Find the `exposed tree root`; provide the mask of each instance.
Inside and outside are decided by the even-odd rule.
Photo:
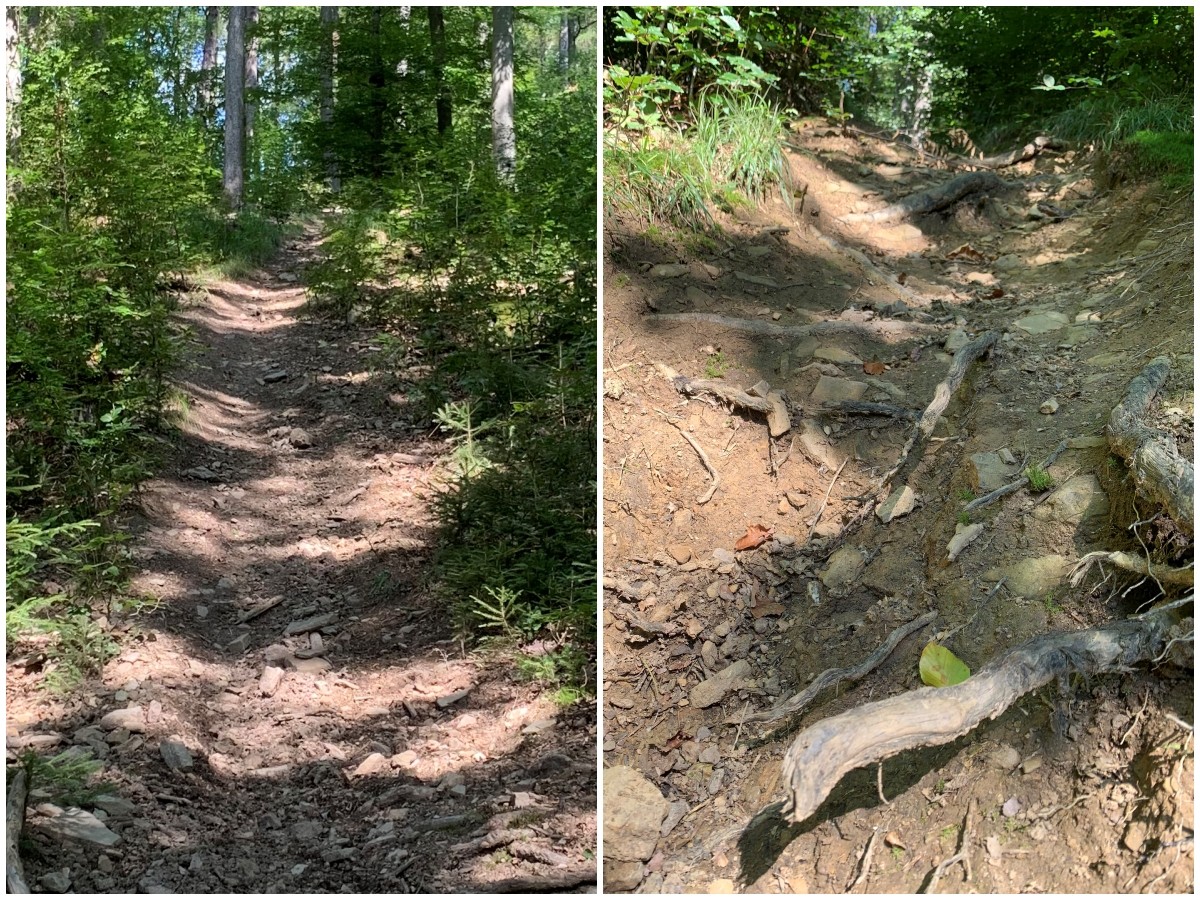
[[[735,715],[726,721],[732,723],[771,722],[803,712],[823,690],[843,682],[856,682],[879,666],[894,650],[903,639],[934,621],[937,616],[936,612],[930,611],[920,617],[893,630],[886,640],[865,660],[854,666],[828,669],[819,674],[805,689],[772,708],[744,715]]]
[[[708,393],[734,405],[767,414],[769,431],[772,437],[778,437],[790,430],[791,426],[789,414],[780,394],[769,390],[764,392],[765,396],[756,396],[720,381],[704,379],[693,379],[676,372],[664,364],[656,362],[654,368],[681,393],[691,396],[701,393]]]
[[[1127,460],[1139,489],[1152,500],[1163,507],[1183,532],[1191,536],[1194,530],[1194,470],[1191,462],[1180,457],[1174,438],[1170,434],[1148,427],[1143,420],[1152,400],[1165,382],[1170,370],[1170,361],[1165,357],[1158,357],[1150,362],[1132,381],[1124,398],[1113,410],[1106,429],[1110,448],[1118,455]]]
[[[907,475],[921,459],[925,444],[936,426],[938,419],[947,407],[951,398],[963,381],[969,368],[974,361],[989,352],[1001,337],[997,331],[989,331],[980,335],[957,351],[946,378],[936,387],[934,398],[924,411],[913,432],[902,451],[896,464],[880,481],[881,486],[892,482],[900,474]],[[910,455],[915,448],[917,452],[910,460]]]
[[[851,214],[841,217],[841,221],[848,223],[879,223],[900,221],[948,207],[970,193],[1002,189],[1007,183],[992,171],[966,173],[956,176],[945,183],[929,190],[915,194],[885,208],[869,213]]]
[[[898,298],[915,307],[929,306],[929,300],[910,288],[897,282],[895,276],[878,267],[865,253],[846,245],[829,235],[819,232],[814,232],[817,238],[833,252],[848,256],[860,265],[864,270]]]
[[[1093,676],[1109,671],[1124,671],[1139,663],[1156,659],[1163,651],[1177,615],[1170,604],[1139,617],[1076,632],[1042,636],[1009,649],[961,684],[942,688],[924,688],[865,705],[816,723],[800,733],[786,752],[783,762],[783,775],[789,791],[789,815],[795,823],[811,816],[846,773],[914,748],[945,744],[971,731],[977,724],[1000,715],[1022,696],[1056,679],[1076,673]]]
[[[1119,568],[1145,576],[1151,577],[1162,585],[1169,585],[1190,587],[1194,586],[1194,567],[1190,565],[1178,568],[1152,563],[1145,559],[1122,551],[1095,551],[1087,554],[1079,560],[1071,576],[1072,585],[1078,586],[1082,581],[1093,564],[1099,561],[1106,562]]]
[[[1047,135],[1041,135],[1021,148],[1006,153],[975,159],[964,157],[953,157],[943,160],[955,168],[972,167],[991,169],[999,169],[1034,158],[1046,149],[1055,150],[1064,149],[1066,145]]]
[[[7,892],[11,894],[30,894],[19,853],[19,841],[24,825],[26,800],[28,792],[28,777],[26,768],[22,767],[17,770],[8,786],[6,802],[6,878]]]
[[[710,324],[754,334],[792,338],[799,338],[823,334],[851,334],[875,340],[896,341],[940,331],[939,326],[888,319],[877,319],[864,323],[836,321],[825,321],[803,326],[786,326],[749,319],[739,319],[712,313],[685,312],[649,314],[647,318],[668,323],[673,322],[679,323],[688,322]]]
[[[698,454],[705,468],[712,477],[712,483],[705,493],[696,500],[700,506],[710,501],[720,485],[720,478],[704,450],[695,439],[676,423],[671,422]]]

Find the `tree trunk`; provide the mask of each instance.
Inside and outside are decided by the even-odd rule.
[[[258,72],[258,46],[257,27],[259,19],[259,6],[244,7],[246,39],[244,90],[244,119],[245,123],[244,154],[249,165],[245,167],[253,172],[256,168],[254,153],[254,131],[256,115],[258,110],[257,90],[259,81]]]
[[[224,192],[231,208],[237,210],[242,206],[244,187],[245,119],[244,86],[246,60],[245,43],[245,25],[246,7],[229,7],[225,65],[225,125]]]
[[[570,36],[571,26],[570,18],[567,12],[563,10],[560,16],[559,41],[558,44],[558,62],[560,71],[565,72],[568,70],[570,62],[570,50],[571,40]]]
[[[340,190],[340,177],[336,154],[329,140],[332,131],[335,97],[335,85],[337,65],[338,27],[338,6],[321,6],[320,11],[320,19],[324,37],[323,49],[324,55],[320,95],[320,120],[324,127],[326,144],[325,157],[325,164],[328,187],[332,193],[337,194]]]
[[[493,11],[492,59],[492,133],[494,158],[499,178],[510,185],[514,185],[517,154],[514,120],[514,101],[513,66],[514,46],[513,27],[514,7],[494,6]]]
[[[370,110],[369,135],[372,151],[370,155],[372,176],[376,179],[382,178],[384,165],[383,143],[385,127],[386,88],[388,81],[388,74],[384,64],[382,26],[382,9],[377,6],[371,8],[370,31],[372,40],[371,67],[369,76],[370,94]]]
[[[205,32],[198,94],[199,114],[205,125],[211,124],[213,111],[214,75],[216,65],[219,27],[220,7],[210,5],[206,10]]]
[[[446,57],[444,11],[440,6],[427,7],[433,60],[433,67],[437,91],[436,100],[437,125],[438,135],[444,135],[452,126],[452,107],[450,94],[444,71]]]
[[[21,88],[21,74],[19,44],[19,27],[18,8],[10,5],[6,7],[6,54],[7,60],[6,83],[6,111],[7,133],[6,137],[7,155],[9,164],[16,163],[20,132],[20,125],[17,117]]]

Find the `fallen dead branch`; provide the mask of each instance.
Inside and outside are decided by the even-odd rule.
[[[706,453],[696,440],[677,424],[672,422],[680,433],[698,454],[705,468],[712,477],[712,483],[708,489],[696,502],[701,505],[706,503],[712,498],[720,483],[719,475],[711,463]]]
[[[968,512],[984,507],[1003,497],[1015,492],[1029,484],[1029,479],[1027,474],[1022,473],[1016,480],[968,503],[964,506],[963,511]],[[1064,440],[1040,463],[1040,468],[1044,471],[1048,469],[1067,448],[1068,442]]]
[[[893,630],[886,640],[864,661],[854,666],[828,669],[819,674],[804,690],[770,709],[733,717],[727,721],[731,723],[771,722],[798,714],[806,709],[823,690],[845,682],[856,682],[879,666],[895,649],[902,640],[934,621],[938,614],[931,610],[920,617]]]
[[[1057,678],[1076,673],[1092,676],[1111,671],[1124,671],[1136,664],[1157,658],[1177,617],[1170,604],[1139,617],[1081,631],[1042,636],[1008,650],[961,684],[942,688],[924,688],[865,705],[819,722],[800,732],[785,754],[782,773],[789,792],[789,815],[795,823],[811,816],[846,773],[911,749],[948,743],[972,730],[977,724],[1000,715],[1021,697]]]
[[[751,319],[740,319],[713,313],[682,312],[649,314],[646,318],[666,322],[688,322],[709,324],[754,334],[797,339],[820,334],[845,334],[869,337],[876,340],[895,341],[941,331],[939,326],[930,324],[900,321],[891,319],[875,319],[869,322],[824,321],[802,326],[787,326]]]
[[[28,775],[25,768],[21,767],[16,772],[7,790],[6,807],[6,876],[7,892],[11,894],[30,894],[19,853],[19,841],[24,825],[26,801],[28,793]]]
[[[1145,424],[1144,418],[1152,400],[1165,383],[1170,370],[1170,362],[1165,356],[1153,359],[1131,382],[1124,398],[1113,410],[1106,429],[1110,448],[1128,462],[1140,491],[1164,508],[1180,529],[1190,536],[1194,528],[1194,470],[1191,462],[1180,457],[1174,437]]]
[[[1124,570],[1152,578],[1162,584],[1190,587],[1194,586],[1194,569],[1191,565],[1177,568],[1165,565],[1152,563],[1145,559],[1123,551],[1096,551],[1087,554],[1079,560],[1071,575],[1071,584],[1078,587],[1093,564],[1099,561],[1106,562]]]
[[[925,445],[937,424],[938,419],[947,407],[951,398],[960,386],[973,362],[990,351],[1001,337],[997,331],[987,331],[957,350],[947,376],[935,389],[934,398],[924,411],[894,466],[880,481],[881,487],[892,482],[903,468],[905,476],[919,461]],[[914,448],[919,452],[909,460]]]
[[[701,393],[708,393],[734,405],[765,413],[768,419],[768,428],[772,437],[778,437],[791,429],[790,417],[780,395],[770,390],[763,391],[763,396],[756,396],[721,381],[706,379],[693,379],[679,373],[664,364],[656,362],[654,368],[681,393],[691,396]]]
[[[812,522],[806,540],[811,540],[812,536],[830,497],[833,488],[842,472],[849,460],[847,456],[838,468],[833,477],[815,517]]]
[[[847,223],[870,223],[897,222],[918,215],[930,213],[951,205],[970,193],[1002,189],[1007,183],[992,171],[966,173],[959,175],[936,187],[910,196],[894,204],[871,213],[850,214],[840,218]]]

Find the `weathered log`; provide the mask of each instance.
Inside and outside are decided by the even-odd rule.
[[[840,219],[847,223],[868,223],[897,222],[918,215],[930,213],[951,205],[970,193],[991,190],[997,190],[1006,186],[1006,182],[992,171],[964,173],[937,187],[909,196],[898,202],[875,212],[845,215]]]
[[[921,458],[925,444],[936,426],[938,419],[947,407],[951,398],[960,386],[973,362],[990,351],[1001,337],[997,331],[987,331],[957,350],[946,378],[937,386],[933,399],[922,414],[895,465],[879,482],[881,486],[892,482],[902,471],[906,476]],[[910,457],[915,448],[918,452]]]
[[[1058,678],[1073,674],[1096,675],[1111,671],[1124,671],[1138,663],[1159,657],[1176,616],[1171,608],[1160,608],[1140,617],[1080,631],[1037,637],[1005,652],[962,683],[944,688],[923,688],[853,709],[810,726],[797,736],[783,758],[783,775],[790,795],[788,810],[792,821],[799,822],[812,815],[845,774],[914,748],[946,744],[969,732],[979,724],[1000,715],[1024,695]]]
[[[8,787],[6,803],[6,882],[8,894],[27,894],[31,893],[26,880],[19,853],[19,841],[24,825],[26,800],[28,792],[28,777],[26,769],[23,767],[18,769]]]
[[[1165,357],[1158,357],[1150,362],[1131,382],[1124,398],[1112,411],[1106,430],[1109,445],[1113,452],[1127,461],[1139,489],[1149,498],[1163,507],[1181,530],[1191,536],[1194,531],[1194,471],[1192,463],[1179,455],[1175,440],[1169,433],[1148,427],[1143,420],[1152,400],[1165,382],[1170,370],[1170,361]]]

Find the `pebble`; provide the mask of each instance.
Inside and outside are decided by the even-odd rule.
[[[1055,414],[1059,408],[1059,404],[1056,398],[1051,397],[1043,402],[1040,407],[1039,410],[1042,414],[1051,415]]]
[[[194,765],[194,761],[192,755],[184,743],[174,739],[168,739],[160,742],[159,748],[160,754],[170,769],[174,771],[191,771]]]
[[[140,705],[134,705],[125,708],[111,711],[102,718],[99,724],[101,728],[141,733],[146,731],[147,719],[145,710]],[[128,735],[121,739],[126,740]]]
[[[667,547],[666,551],[677,564],[682,565],[692,559],[693,553],[691,549],[685,545],[681,544],[672,544]]]
[[[273,696],[279,687],[284,676],[284,669],[274,666],[266,666],[260,678],[259,687],[260,693],[264,696],[269,697]]]

